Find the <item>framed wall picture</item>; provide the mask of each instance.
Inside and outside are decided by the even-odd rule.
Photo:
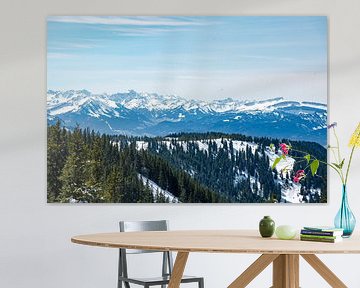
[[[321,161],[327,159],[327,18],[322,16],[199,16],[195,17],[149,16],[52,16],[47,18],[47,118],[48,124],[47,163],[47,202],[83,203],[327,203],[327,169],[321,165],[315,175],[308,173],[302,181],[296,181],[296,173],[308,166],[308,160],[296,151],[306,151]],[[294,149],[273,168],[274,161],[285,152],[281,147],[284,143]]]

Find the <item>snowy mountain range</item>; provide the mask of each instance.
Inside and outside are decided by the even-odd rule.
[[[206,132],[211,131],[229,133],[236,133],[254,136],[262,136],[312,141],[325,145],[327,137],[327,106],[321,103],[288,101],[281,97],[259,101],[242,101],[229,98],[211,101],[191,100],[172,95],[160,95],[153,93],[139,93],[133,90],[125,93],[107,94],[93,94],[86,90],[79,90],[57,91],[49,90],[47,94],[47,117],[50,125],[59,119],[65,127],[72,128],[78,124],[82,127],[88,127],[102,133],[115,134],[161,136],[179,132]]]

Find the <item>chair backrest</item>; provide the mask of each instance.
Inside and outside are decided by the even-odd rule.
[[[127,266],[127,259],[126,255],[129,254],[152,253],[159,253],[159,252],[163,253],[162,270],[162,276],[168,275],[172,273],[173,261],[171,253],[168,251],[164,252],[158,251],[140,250],[130,249],[119,249],[119,270],[118,275],[121,276],[128,277]],[[150,231],[167,231],[169,227],[167,220],[160,220],[156,221],[119,221],[120,228],[120,232],[127,232]],[[125,282],[126,287],[130,287],[128,283]]]
[[[158,220],[154,221],[121,221],[119,222],[120,228],[120,232],[130,232],[151,231],[167,231],[169,226],[167,220]],[[155,253],[160,251],[141,250],[131,249],[130,249],[126,249],[126,254],[130,254],[151,253]]]
[[[126,232],[147,231],[167,231],[168,229],[168,221],[166,220],[157,220],[153,221],[121,221],[119,222],[120,226],[120,231],[122,232]]]

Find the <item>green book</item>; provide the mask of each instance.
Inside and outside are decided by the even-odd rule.
[[[322,239],[334,239],[341,238],[341,235],[340,237],[338,236],[330,236],[318,235],[314,235],[300,234],[301,237],[306,238]]]
[[[342,241],[342,237],[336,237],[335,239],[323,238],[306,237],[300,236],[300,240],[303,241],[321,242],[328,243],[337,243]]]

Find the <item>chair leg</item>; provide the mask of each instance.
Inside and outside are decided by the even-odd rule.
[[[200,279],[198,283],[198,287],[200,288],[204,288],[204,279]]]
[[[124,287],[126,288],[130,288],[130,284],[127,282],[121,280],[118,280],[118,288],[122,288],[122,283],[124,282]]]
[[[162,275],[163,277],[169,274],[167,273],[168,267],[168,253],[170,252],[163,252],[163,256],[162,271]],[[161,287],[162,288],[166,288],[166,284],[162,284]]]

